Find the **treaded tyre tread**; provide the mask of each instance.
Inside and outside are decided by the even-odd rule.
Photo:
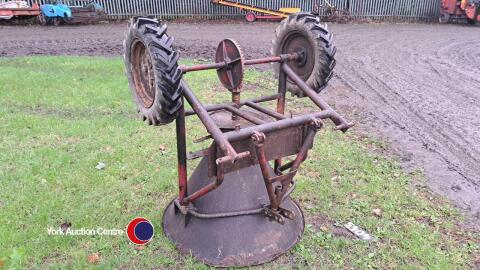
[[[333,35],[328,31],[327,26],[320,23],[320,18],[312,13],[303,12],[294,14],[283,20],[275,30],[275,38],[272,42],[271,54],[277,56],[282,54],[295,52],[289,44],[293,38],[304,38],[305,42],[309,44],[307,51],[307,67],[300,67],[298,63],[289,63],[289,65],[294,71],[298,70],[303,72],[303,74],[297,74],[314,90],[318,93],[325,88],[328,82],[333,76],[333,72],[336,62],[335,58],[336,48],[333,44]],[[303,93],[294,83],[287,79],[287,89],[292,93],[300,97],[304,96]],[[275,69],[278,75],[280,64],[275,64]]]
[[[138,17],[130,20],[128,28],[126,32],[124,43],[124,60],[126,68],[126,73],[131,91],[139,112],[148,124],[153,125],[163,125],[171,122],[178,116],[178,111],[182,105],[182,87],[180,83],[182,75],[182,73],[178,65],[179,54],[171,47],[174,39],[166,34],[167,26],[152,18]]]
[[[446,12],[442,12],[439,17],[439,23],[441,24],[445,24],[449,22],[450,20],[450,14],[449,14]]]

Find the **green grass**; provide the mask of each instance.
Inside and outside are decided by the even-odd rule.
[[[173,124],[160,127],[151,127],[141,122],[136,115],[120,59],[65,57],[0,58],[0,268],[12,269],[115,268],[207,268],[191,258],[183,258],[161,232],[162,211],[176,194],[176,156]],[[293,195],[305,212],[307,224],[305,233],[300,243],[288,253],[274,262],[260,266],[264,268],[288,268],[421,269],[462,269],[475,267],[474,262],[480,251],[478,235],[459,226],[461,216],[443,200],[427,193],[420,173],[405,175],[395,160],[382,156],[384,144],[371,139],[356,136],[354,132],[344,134],[327,129],[320,133],[309,158],[300,170],[297,188]],[[48,236],[47,229],[71,221],[73,228],[122,228],[135,216],[143,216],[152,220],[157,229],[154,241],[143,250],[137,250],[124,236],[82,237]],[[203,101],[216,102],[229,99],[227,92],[220,89],[213,71],[186,75],[187,80]],[[246,80],[244,97],[259,95],[260,91],[273,92],[276,86],[270,74],[249,70]],[[350,220],[375,236],[375,241],[366,242],[347,237],[335,236],[336,224],[344,224]],[[190,137],[196,138],[206,134],[198,121],[190,117],[187,123]],[[288,106],[304,110],[307,100],[288,100]],[[93,252],[101,256],[97,264],[90,263],[87,258]],[[376,207],[384,211],[380,218],[371,213]],[[105,162],[105,170],[94,169],[98,162]],[[189,145],[190,149],[199,149],[198,145]]]

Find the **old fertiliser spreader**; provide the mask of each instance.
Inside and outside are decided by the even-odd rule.
[[[301,208],[289,197],[295,186],[295,176],[313,144],[315,135],[327,119],[332,121],[336,129],[345,132],[352,126],[323,100],[318,93],[325,87],[332,76],[335,63],[335,47],[332,42],[332,35],[314,14],[307,13],[297,13],[283,20],[276,29],[271,56],[258,59],[245,59],[240,48],[235,41],[228,39],[221,41],[216,50],[214,63],[189,66],[178,65],[179,55],[173,44],[174,39],[167,34],[167,26],[152,18],[134,18],[130,22],[125,41],[125,61],[128,79],[138,111],[149,125],[163,125],[175,121],[177,146],[179,195],[167,207],[163,216],[163,231],[181,253],[193,256],[206,264],[225,267],[254,265],[273,260],[291,248],[299,241],[304,229],[304,220]],[[257,65],[274,63],[278,79],[278,90],[276,94],[243,100],[241,96],[245,66]],[[201,71],[214,68],[222,85],[231,93],[231,103],[204,105],[187,84],[188,73]],[[187,154],[186,143],[186,116],[197,116],[208,132],[201,140],[213,140],[208,148]],[[292,92],[297,98],[308,97],[318,108],[315,112],[286,115],[286,92]],[[202,158],[187,181],[187,160]],[[184,100],[190,105],[192,109],[186,110]],[[265,105],[274,102],[274,108]]]

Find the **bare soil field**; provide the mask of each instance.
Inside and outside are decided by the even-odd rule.
[[[465,212],[477,225],[480,218],[480,28],[463,25],[399,24],[377,24],[341,25],[331,24],[330,29],[334,34],[338,50],[336,74],[331,84],[322,94],[341,111],[346,111],[357,123],[358,128],[387,140],[409,170],[420,168],[425,171],[428,185],[433,191],[446,196]],[[122,40],[126,23],[82,26],[42,27],[38,26],[0,26],[0,56],[39,55],[74,55],[117,56],[122,53]],[[272,23],[257,23],[253,24],[212,22],[195,24],[169,23],[169,33],[175,37],[175,43],[183,57],[211,59],[217,44],[223,38],[232,38],[239,42],[248,58],[268,55],[270,44],[276,24]]]

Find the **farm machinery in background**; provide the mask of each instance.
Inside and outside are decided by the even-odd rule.
[[[351,20],[350,11],[349,13],[350,7],[350,1],[348,0],[346,2],[346,7],[345,9],[341,9],[337,7],[332,4],[327,0],[323,0],[324,4],[320,5],[317,4],[319,3],[315,3],[313,13],[317,14],[321,15],[320,14],[324,16],[325,21],[330,21],[334,22],[345,23]]]
[[[245,4],[236,1],[224,0],[211,0],[212,3],[221,5],[226,6],[233,7],[248,11],[245,16],[246,21],[253,22],[258,19],[262,19],[281,20],[288,17],[290,15],[301,11],[301,8],[281,8],[278,10],[276,10]]]
[[[231,7],[238,8],[247,11],[245,18],[247,22],[253,22],[258,19],[281,20],[286,18],[290,15],[301,12],[301,8],[295,7],[284,7],[277,10],[250,5],[242,3],[237,1],[225,0],[211,0],[211,3]],[[328,0],[324,0],[322,5],[315,4],[314,9],[312,12],[313,14],[320,15],[325,17],[325,21],[334,21],[341,22],[348,21],[350,17],[348,11],[349,1],[347,1],[347,9],[345,10],[339,9],[333,5],[328,1]]]
[[[38,18],[41,25],[47,25],[51,24],[57,26],[63,23],[73,24],[78,23],[90,23],[100,21],[105,19],[106,12],[102,6],[97,3],[89,1],[86,1],[86,4],[82,6],[70,6],[60,2],[51,4],[45,4],[40,7],[41,11]]]
[[[441,5],[441,12],[439,20],[440,23],[447,23],[453,21],[466,21],[470,24],[474,24],[480,21],[480,0],[442,0]]]
[[[40,13],[40,9],[39,5],[35,3],[30,7],[26,1],[8,1],[6,2],[0,3],[0,19],[7,20],[14,18],[30,18],[38,16]]]

